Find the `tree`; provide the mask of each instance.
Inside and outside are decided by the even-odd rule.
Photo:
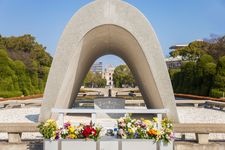
[[[198,62],[187,62],[182,65],[180,71],[179,69],[175,70],[169,70],[170,73],[174,91],[178,93],[192,94],[208,96],[213,84],[213,78],[216,72],[216,65],[212,56],[204,54],[196,61]]]
[[[15,72],[12,67],[13,67],[14,64],[12,60],[8,58],[8,56],[5,50],[4,49],[0,49],[0,97],[5,97],[18,96],[23,94],[19,91],[18,78],[15,73]]]
[[[27,96],[28,95],[33,94],[33,91],[31,79],[28,73],[27,71],[26,73],[26,68],[23,62],[18,60],[16,61],[15,62],[15,69],[14,69],[18,78],[18,82],[19,84],[20,90],[23,94],[23,95]]]
[[[43,93],[52,59],[52,57],[46,52],[46,48],[37,42],[33,36],[27,34],[22,36],[14,37],[4,37],[0,36],[0,67],[1,65],[0,72],[0,76],[3,76],[0,80],[0,86],[3,86],[0,89],[0,97],[7,97],[25,95],[29,95]],[[6,92],[4,88],[8,88]],[[7,78],[6,76],[7,73]]]
[[[213,77],[215,76],[216,70],[216,66],[215,61],[212,56],[206,54],[199,58],[199,60],[197,62],[197,69],[196,69],[198,73],[196,75],[197,80],[196,85],[200,85],[198,87],[198,92],[197,94],[201,95],[208,96],[213,84]]]
[[[210,92],[210,95],[214,97],[221,97],[225,94],[222,93],[225,93],[225,56],[224,56],[220,58],[216,68],[216,74],[214,78],[214,80],[213,87]]]
[[[182,59],[185,61],[197,61],[202,55],[206,54],[211,55],[217,62],[219,59],[219,58],[225,55],[225,36],[219,37],[218,36],[215,38],[213,38],[209,40],[201,41],[196,41],[192,42],[187,46],[180,48],[173,50],[175,51],[170,52],[170,56],[174,57],[178,56],[182,56]]]
[[[220,37],[212,39],[211,41],[208,49],[207,52],[209,54],[213,57],[215,58],[213,59],[219,60],[220,57],[225,56],[225,36],[221,37]]]
[[[120,88],[124,86],[128,86],[133,87],[136,85],[135,80],[130,70],[127,65],[119,65],[121,66],[117,66],[114,71],[113,78],[114,86],[116,87],[120,87]]]
[[[96,88],[105,87],[106,85],[106,79],[103,79],[100,73],[94,73],[91,71],[89,71],[85,78],[83,82],[83,85],[86,87],[93,87],[91,88],[96,87]]]
[[[94,80],[94,73],[91,71],[89,71],[86,76],[83,82],[84,86],[87,87],[93,87],[93,86],[94,82],[93,84]]]
[[[178,93],[183,93],[200,95],[217,97],[221,97],[225,91],[225,69],[223,68],[225,51],[225,36],[221,37],[217,37],[210,40],[204,41],[195,41],[190,43],[189,45],[182,48],[179,48],[169,54],[174,57],[178,56],[182,56],[183,62],[181,69],[176,70],[172,69],[169,70],[174,91]]]
[[[195,88],[197,88],[193,86],[194,82],[194,78],[196,66],[197,65],[193,62],[187,62],[186,65],[185,63],[183,67],[182,65],[181,72],[183,77],[183,81],[179,88],[179,90],[183,91],[183,93],[193,93],[195,92]]]
[[[95,73],[94,76],[94,86],[100,88],[101,87],[105,87],[106,85],[106,79],[103,79],[101,74],[99,73]]]
[[[206,50],[208,47],[209,46],[207,42],[201,41],[195,41],[193,42],[192,42],[187,46],[180,48],[177,49],[171,52],[170,53],[171,56],[174,57],[178,56],[182,56],[182,59],[185,61],[196,61],[204,54],[206,54]]]

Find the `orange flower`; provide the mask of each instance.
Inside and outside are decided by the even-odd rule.
[[[159,133],[159,131],[155,129],[150,129],[148,132],[149,135],[157,136]]]

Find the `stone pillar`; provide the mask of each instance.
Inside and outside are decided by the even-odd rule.
[[[11,143],[21,143],[21,133],[8,133],[8,142]]]
[[[197,140],[199,144],[208,144],[208,140],[209,134],[207,133],[203,134],[205,133],[196,133],[196,140]]]

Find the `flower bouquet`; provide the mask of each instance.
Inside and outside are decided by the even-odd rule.
[[[96,141],[100,138],[101,127],[91,123],[86,125],[85,124],[81,124],[77,126],[73,125],[69,122],[64,123],[63,127],[58,127],[56,121],[52,120],[48,120],[45,122],[41,123],[38,127],[41,134],[43,135],[44,139],[44,149],[48,150],[68,150],[72,149],[76,146],[76,149],[88,150],[95,150],[96,145]]]
[[[166,118],[164,118],[161,122],[161,127],[159,127],[159,123],[158,118],[153,118],[153,120],[137,119],[132,119],[128,114],[128,116],[118,119],[118,132],[117,134],[120,138],[125,139],[151,139],[155,141],[153,142],[162,141],[165,143],[169,143],[173,138],[173,126],[171,122],[171,121]]]
[[[173,144],[171,141],[173,137],[172,135],[173,127],[171,121],[166,118],[165,118],[161,121],[158,120],[158,118],[153,118],[152,120],[138,119],[133,119],[128,115],[117,120],[118,126],[118,134],[117,132],[118,137],[122,139],[122,149],[125,150],[134,150],[138,149],[147,150],[151,149],[172,150],[173,148]]]
[[[41,123],[38,127],[40,132],[46,140],[47,139],[53,140],[64,139],[92,139],[95,141],[97,141],[100,137],[100,133],[102,128],[99,126],[95,126],[95,125],[91,123],[87,125],[83,124],[76,126],[73,125],[69,122],[64,123],[63,127],[61,128],[59,128],[54,120],[48,120],[45,122]]]

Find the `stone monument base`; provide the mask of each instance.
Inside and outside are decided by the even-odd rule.
[[[105,98],[99,98],[94,100],[94,108],[97,109],[125,109],[125,99],[121,99],[115,98],[107,97]],[[97,112],[96,117],[99,118],[110,118],[117,119],[124,116],[124,114],[112,114],[108,113],[104,114],[103,113],[99,114]]]

